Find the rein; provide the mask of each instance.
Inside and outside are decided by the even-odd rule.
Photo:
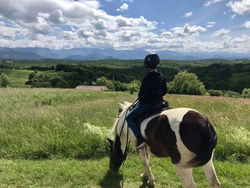
[[[125,115],[122,126],[121,131],[119,135],[120,138],[123,131],[126,119],[127,114],[131,107],[138,102],[138,97],[127,109],[125,113]],[[127,135],[125,148],[124,152],[125,156],[127,154],[128,146],[129,131],[129,128],[127,124]],[[124,183],[123,175],[122,177],[122,188],[123,186],[123,181]],[[122,169],[125,162],[125,159],[122,163]]]
[[[126,119],[127,114],[131,107],[137,103],[139,99],[137,98],[127,109],[125,113],[125,115],[122,126],[119,136],[120,138],[123,131]],[[129,131],[129,128],[127,124],[127,136],[125,149],[124,154],[128,153],[127,152],[128,144]]]

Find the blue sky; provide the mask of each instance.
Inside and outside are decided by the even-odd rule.
[[[182,52],[233,52],[250,53],[250,0],[206,0],[208,1],[197,0],[94,0],[0,0],[0,47],[43,47],[55,49],[68,48],[78,48],[82,47],[93,48],[114,48],[120,50],[131,50],[141,48],[151,52],[158,52],[164,50],[168,50]]]

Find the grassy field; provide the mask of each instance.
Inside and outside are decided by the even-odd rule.
[[[9,77],[10,81],[10,87],[15,88],[27,88],[31,86],[25,85],[25,84],[28,80],[29,74],[33,72],[34,71],[28,70],[22,70],[6,69],[0,69],[0,73],[4,73]]]
[[[125,187],[146,187],[145,183],[140,181],[139,175],[144,169],[136,153],[132,148],[120,174],[114,174],[108,170],[108,144],[106,140],[118,111],[119,103],[125,101],[134,101],[137,96],[126,93],[112,92],[95,92],[66,89],[17,89],[8,88],[0,90],[0,187],[115,187],[121,187],[122,181]],[[244,99],[198,96],[166,95],[172,107],[188,107],[193,108],[207,115],[213,124],[218,134],[218,143],[215,153],[215,167],[223,187],[250,187],[250,99]],[[156,187],[182,187],[174,169],[169,159],[159,159],[152,156],[151,167],[156,179]],[[205,177],[200,168],[196,168],[194,172],[194,177],[199,187],[208,187]]]

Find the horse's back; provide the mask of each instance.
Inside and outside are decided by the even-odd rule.
[[[190,111],[196,111],[196,110],[188,108],[173,108],[175,109],[171,109],[165,110],[163,111],[153,115],[147,118],[141,122],[141,130],[143,134],[144,132],[144,131],[149,122],[150,121],[155,118],[158,117],[165,115],[167,116],[168,120],[172,130],[176,132],[180,131],[179,130],[179,125],[183,118],[186,113]],[[145,134],[142,135],[146,136],[145,135]]]
[[[188,108],[177,108],[175,109],[165,110],[160,113],[153,116],[143,121],[141,127],[142,133],[151,149],[152,153],[153,153],[157,156],[162,157],[170,156],[173,163],[187,165],[195,166],[204,164],[211,158],[212,152],[216,144],[217,139],[216,134],[212,126],[206,117],[199,112],[195,110]]]

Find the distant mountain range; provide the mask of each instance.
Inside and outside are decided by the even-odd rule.
[[[77,60],[90,60],[113,59],[143,59],[148,52],[143,49],[127,50],[117,50],[108,48],[106,49],[98,49],[82,48],[64,49],[56,50],[45,48],[8,48],[0,47],[0,59],[32,59],[36,60],[43,59],[54,59]],[[195,52],[185,53],[170,51],[162,51],[158,53],[161,59],[184,60],[210,59],[212,58],[225,59],[250,59],[250,53],[238,53],[202,52]]]

